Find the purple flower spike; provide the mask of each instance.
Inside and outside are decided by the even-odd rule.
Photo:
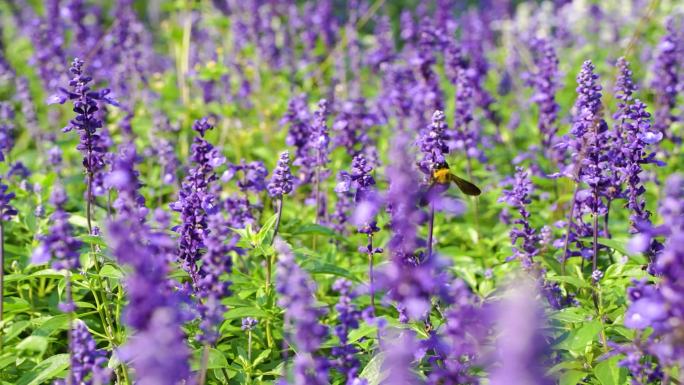
[[[71,336],[70,341],[71,359],[70,374],[71,378],[69,381],[65,380],[59,380],[55,384],[64,385],[68,383],[89,385],[108,384],[110,383],[111,370],[107,368],[108,359],[105,351],[97,348],[96,343],[83,321],[76,319],[70,332]]]
[[[289,152],[285,151],[280,155],[277,166],[274,170],[270,181],[267,187],[270,197],[281,197],[290,194],[293,189],[293,178],[290,171],[289,158]]]
[[[79,259],[82,242],[74,237],[71,225],[68,221],[69,215],[64,209],[67,199],[64,189],[60,186],[56,186],[53,191],[51,196],[50,201],[55,207],[55,211],[51,217],[51,225],[50,229],[46,234],[39,236],[39,246],[33,253],[32,258],[32,262],[38,264],[45,263],[53,260],[52,267],[57,270],[65,269],[68,270],[74,270],[80,268],[80,263]]]
[[[292,336],[285,338],[297,346],[297,354],[294,364],[294,385],[315,385],[328,383],[328,369],[330,365],[325,357],[317,353],[320,347],[328,333],[327,327],[319,323],[319,318],[325,314],[325,309],[315,306],[315,284],[308,275],[297,265],[290,247],[278,238],[274,244],[279,256],[276,273],[276,289],[279,295],[278,305],[285,309],[285,325],[287,334],[292,333],[287,329],[294,328]]]

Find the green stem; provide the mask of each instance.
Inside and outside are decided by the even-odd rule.
[[[4,310],[4,265],[5,267],[4,258],[4,222],[0,219],[0,355],[3,351],[4,325],[4,316],[3,318]]]
[[[198,383],[200,385],[204,385],[206,381],[207,368],[208,364],[209,348],[207,344],[205,344],[203,350],[201,361],[201,366],[199,374]]]
[[[278,199],[277,210],[277,214],[276,221],[274,227],[274,233],[272,239],[271,237],[270,245],[273,245],[275,239],[278,233],[278,232],[280,225],[281,220],[284,201],[284,200],[282,196]]]

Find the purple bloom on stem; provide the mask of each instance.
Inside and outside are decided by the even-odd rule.
[[[221,210],[218,210],[208,216],[208,224],[203,243],[206,248],[206,252],[202,257],[202,264],[200,274],[201,278],[199,282],[198,295],[201,299],[200,310],[202,320],[200,326],[203,332],[201,340],[213,345],[219,337],[218,328],[226,310],[225,306],[220,302],[222,298],[229,296],[231,282],[222,280],[221,275],[232,273],[232,261],[230,253],[234,248],[236,238],[230,237],[231,233]]]
[[[2,178],[0,175],[0,221],[8,221],[18,213],[11,203],[16,194],[7,192],[8,186],[2,183]]]
[[[535,284],[531,281],[525,282],[523,277],[522,286],[516,281],[516,288],[509,290],[508,296],[497,306],[499,335],[497,339],[496,359],[500,365],[493,372],[490,376],[490,384],[495,385],[535,385],[554,384],[553,380],[546,375],[547,369],[545,364],[549,363],[550,347],[542,333],[544,314],[543,310],[536,300]]]
[[[436,110],[432,117],[432,123],[426,129],[422,130],[417,143],[424,157],[419,163],[420,170],[425,174],[427,179],[431,178],[433,172],[438,166],[446,161],[445,157],[449,152],[449,148],[447,144],[448,136],[447,132],[448,128],[445,120],[445,116],[442,111]]]
[[[80,261],[79,259],[82,242],[74,237],[71,225],[68,221],[69,215],[64,208],[67,201],[67,197],[63,187],[58,185],[53,190],[49,202],[55,206],[55,210],[50,219],[51,223],[50,229],[46,234],[39,236],[39,246],[33,253],[32,258],[32,262],[38,264],[45,263],[53,260],[52,267],[56,270],[66,269],[67,270],[74,270],[80,268]]]
[[[674,137],[670,127],[673,122],[677,121],[677,117],[673,114],[672,110],[676,107],[679,87],[678,69],[681,58],[681,38],[674,18],[669,18],[666,23],[666,33],[663,37],[658,45],[654,68],[654,74],[652,86],[656,93],[656,102],[655,129],[670,139],[680,140]]]
[[[14,111],[12,105],[8,102],[0,102],[0,161],[5,161],[5,160],[14,146],[14,126],[13,122],[14,118]]]
[[[290,247],[278,238],[274,244],[279,256],[276,273],[276,289],[279,295],[278,305],[285,309],[286,339],[297,347],[297,354],[294,365],[294,384],[299,385],[328,384],[328,370],[329,364],[326,358],[318,353],[320,347],[328,333],[327,327],[318,322],[319,318],[325,314],[325,309],[315,306],[315,284],[308,275],[297,265]],[[289,332],[294,327],[294,333]]]
[[[513,224],[517,226],[512,229],[510,233],[511,242],[514,246],[513,250],[515,254],[506,260],[518,259],[525,269],[530,269],[534,262],[534,258],[539,252],[539,236],[535,228],[532,227],[529,221],[530,214],[526,207],[531,203],[530,194],[533,187],[529,177],[529,173],[520,167],[517,167],[513,189],[509,190],[503,190],[500,201],[505,201],[512,207],[518,210],[520,218],[514,220]],[[519,239],[523,240],[521,248],[515,247],[516,244]]]
[[[71,334],[70,339],[70,349],[71,353],[70,374],[71,378],[68,380],[58,380],[56,384],[64,385],[68,384],[91,385],[109,384],[110,380],[111,370],[107,368],[108,359],[105,351],[97,348],[95,340],[88,330],[84,322],[80,320],[74,320],[72,329],[68,332]]]
[[[346,379],[346,384],[352,385],[359,374],[360,362],[356,355],[358,351],[348,340],[350,331],[358,328],[361,314],[351,302],[354,297],[354,294],[351,289],[351,282],[344,279],[338,279],[333,285],[332,289],[336,291],[340,294],[339,302],[334,306],[338,313],[339,324],[335,328],[335,334],[339,339],[339,346],[333,347],[332,354],[337,358],[333,363],[333,367],[343,374]]]
[[[557,120],[560,107],[556,101],[555,96],[559,86],[558,82],[559,74],[558,66],[559,62],[553,45],[548,41],[544,39],[536,39],[532,41],[532,48],[535,52],[537,56],[536,60],[537,72],[529,77],[529,84],[534,88],[535,92],[532,99],[538,107],[538,125],[540,134],[542,137],[542,145],[549,159],[560,164],[563,160],[562,153],[559,153],[555,147],[557,140],[558,125]]]
[[[628,292],[631,302],[625,318],[625,326],[639,330],[651,327],[654,331],[648,338],[648,344],[645,350],[650,354],[657,357],[660,363],[665,366],[680,365],[684,362],[684,346],[681,339],[681,320],[684,313],[684,298],[681,294],[684,290],[684,284],[681,277],[684,272],[684,177],[679,174],[674,174],[668,178],[665,187],[665,195],[660,204],[660,212],[664,224],[658,228],[649,230],[655,234],[666,235],[666,240],[662,250],[654,262],[655,273],[661,278],[658,286],[648,285],[645,281],[637,282]]]
[[[283,195],[287,195],[291,193],[293,189],[293,178],[290,171],[289,156],[289,152],[285,150],[280,156],[277,165],[272,174],[271,179],[267,187],[270,197],[282,197]]]
[[[215,210],[214,203],[215,197],[212,191],[212,183],[218,179],[214,171],[215,167],[223,164],[225,160],[218,150],[204,139],[204,134],[213,127],[205,117],[193,123],[193,129],[198,132],[199,136],[195,137],[191,149],[191,158],[193,166],[183,181],[181,190],[179,192],[179,200],[171,204],[172,210],[180,212],[182,224],[175,229],[179,233],[178,258],[182,263],[184,268],[191,276],[195,289],[199,288],[199,282],[202,277],[197,263],[200,259],[200,250],[203,246],[203,238],[207,228],[207,215]]]

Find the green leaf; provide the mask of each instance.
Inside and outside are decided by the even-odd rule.
[[[273,228],[275,224],[277,217],[277,213],[273,215],[264,223],[264,224],[262,228],[261,228],[256,236],[256,239],[259,245],[264,245],[264,239],[265,241],[267,235]],[[271,238],[272,237],[269,237],[269,243]]]
[[[384,353],[379,353],[374,356],[363,369],[358,378],[366,379],[369,385],[378,385],[385,377],[382,372],[382,364],[384,360]]]
[[[53,378],[68,367],[69,361],[69,354],[59,354],[50,357],[37,365],[30,371],[26,373],[17,381],[16,385],[37,385],[45,383],[48,380]]]
[[[214,348],[208,348],[207,369],[219,369],[228,367],[228,364],[225,355],[220,351]],[[194,355],[195,359],[192,364],[192,370],[196,371],[200,369],[202,358],[205,348],[201,348],[194,351]]]
[[[81,235],[79,238],[86,244],[90,244],[97,245],[103,247],[107,247],[107,243],[106,242],[103,238],[99,236],[87,235]]]
[[[594,369],[594,374],[602,385],[623,385],[626,381],[626,374],[623,369],[618,366],[618,363],[621,357],[614,356],[597,364]]]
[[[292,235],[309,234],[330,236],[333,237],[338,237],[337,233],[328,227],[317,224],[306,224],[296,228],[292,231]]]
[[[587,345],[598,338],[598,334],[603,327],[599,321],[594,320],[583,324],[580,328],[572,330],[565,339],[558,344],[558,347],[565,349],[577,354],[582,354],[586,348]]]
[[[586,376],[585,372],[574,370],[570,370],[565,372],[561,375],[559,385],[578,385],[582,379]]]
[[[57,331],[64,330],[68,329],[68,322],[69,317],[65,314],[62,314],[50,317],[41,324],[40,327],[33,332],[33,335],[46,337],[50,336]]]
[[[354,281],[359,282],[359,278],[347,270],[336,265],[309,260],[302,263],[302,268],[312,274],[328,274],[347,278]]]
[[[224,317],[226,320],[230,320],[239,318],[250,317],[257,319],[265,318],[269,317],[267,313],[261,309],[254,307],[241,307],[239,308],[229,309]]]
[[[271,352],[271,350],[269,349],[267,349],[263,351],[254,359],[252,366],[255,367],[268,358]]]
[[[571,276],[550,276],[546,278],[551,281],[558,282],[562,282],[570,284],[576,287],[577,288],[590,288],[591,286],[585,281],[577,277]]]
[[[42,353],[46,350],[48,345],[48,341],[46,337],[41,336],[37,335],[31,335],[23,340],[17,344],[16,349],[22,351],[28,351]]]
[[[556,320],[568,323],[577,323],[586,321],[589,315],[583,308],[577,308],[573,307],[569,308],[563,309],[552,314],[551,317]]]
[[[75,226],[84,228],[88,228],[88,225],[87,218],[80,215],[71,213],[68,220],[69,223]],[[95,222],[92,222],[92,227],[96,227],[97,226]]]
[[[100,276],[117,280],[121,280],[123,277],[123,273],[117,266],[110,264],[106,264],[101,268],[100,273],[99,271]]]

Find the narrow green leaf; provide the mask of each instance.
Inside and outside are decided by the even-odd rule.
[[[59,354],[50,357],[37,365],[30,371],[26,373],[17,381],[16,385],[37,385],[42,384],[55,377],[61,372],[65,370],[68,366],[69,360],[69,354]]]
[[[382,372],[382,364],[384,360],[384,353],[379,353],[374,356],[368,363],[364,368],[360,374],[359,377],[368,381],[368,385],[378,385],[385,377]]]

